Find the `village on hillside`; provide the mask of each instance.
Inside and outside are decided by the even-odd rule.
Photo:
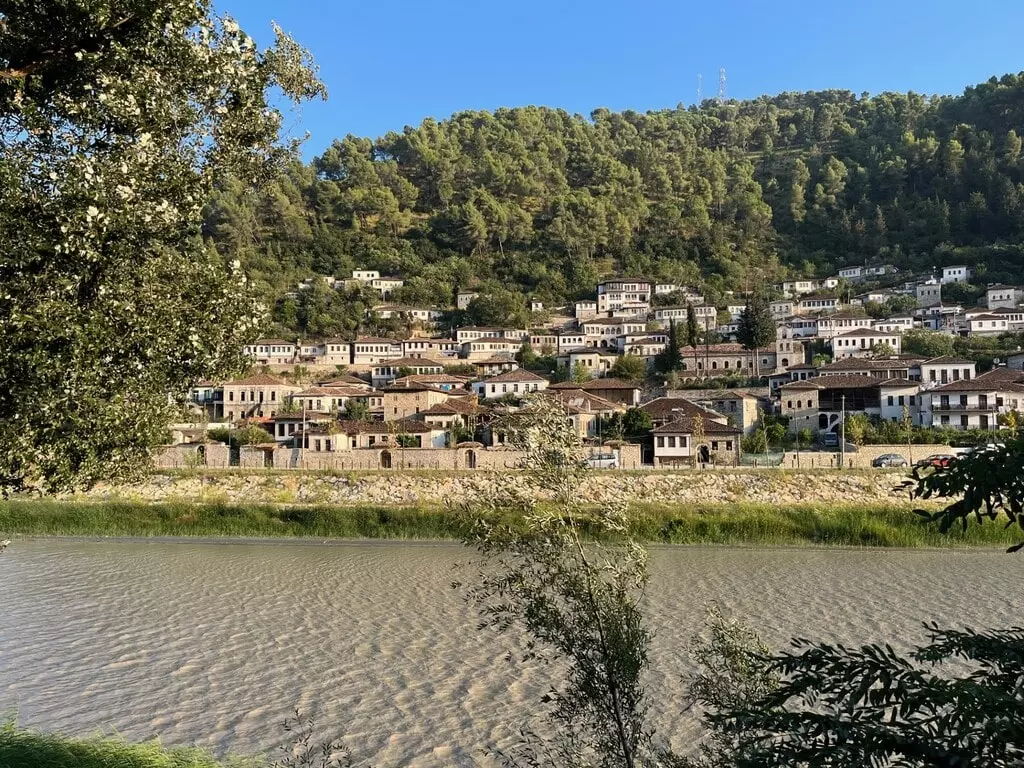
[[[246,452],[249,466],[353,468],[509,466],[507,459],[494,458],[505,446],[504,426],[536,396],[554,400],[591,448],[591,465],[603,468],[728,466],[788,449],[843,451],[864,442],[904,445],[949,441],[950,433],[976,433],[1016,427],[1019,402],[1024,395],[1024,354],[1009,354],[986,372],[967,356],[914,354],[903,351],[904,334],[923,331],[950,337],[988,337],[1024,330],[1024,288],[989,285],[981,308],[943,302],[943,288],[970,280],[970,269],[955,265],[913,280],[901,279],[890,266],[846,268],[830,279],[789,281],[773,287],[774,300],[763,302],[771,327],[763,345],[740,342],[747,302],[713,306],[695,289],[636,278],[617,278],[597,284],[594,297],[552,311],[533,301],[530,309],[547,320],[540,328],[457,326],[444,333],[439,326],[451,308],[378,305],[378,317],[401,316],[409,331],[405,338],[367,337],[306,340],[256,339],[243,350],[254,366],[249,376],[235,381],[202,383],[188,395],[192,416],[171,428],[178,451],[165,454],[165,463],[182,463],[182,451],[202,450],[209,464],[213,444],[234,445],[218,454],[223,465],[237,464]],[[358,269],[347,279],[323,278],[332,287],[369,286],[386,302],[403,280]],[[469,290],[455,295],[455,310],[465,310],[478,296]],[[868,281],[889,286],[854,294],[852,286]],[[867,306],[901,308],[897,311],[868,314]],[[821,460],[820,466],[837,466],[838,459]]]

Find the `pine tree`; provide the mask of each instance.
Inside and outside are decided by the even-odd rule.
[[[758,356],[758,351],[776,339],[776,327],[771,315],[769,304],[763,293],[756,291],[748,299],[747,303],[739,318],[737,337],[744,349],[754,352],[754,364],[755,376],[760,376]]]
[[[687,306],[686,331],[686,346],[695,347],[699,340],[699,330],[695,310],[691,302]]]

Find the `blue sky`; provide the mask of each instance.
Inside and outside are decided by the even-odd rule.
[[[604,0],[393,0],[387,3],[343,0],[215,0],[217,9],[235,16],[260,43],[269,43],[272,19],[313,52],[331,94],[327,104],[305,104],[297,121],[288,126],[294,133],[311,132],[304,154],[312,156],[346,133],[375,137],[432,116],[441,119],[460,110],[540,104],[586,114],[598,107],[644,111],[694,102],[698,72],[703,74],[704,97],[716,95],[719,67],[726,67],[728,97],[748,98],[767,93],[835,88],[871,93],[912,90],[928,94],[961,92],[965,86],[1024,68],[1019,41],[1024,22],[1024,2],[981,0],[968,4],[946,0],[837,2],[778,0],[771,2]]]

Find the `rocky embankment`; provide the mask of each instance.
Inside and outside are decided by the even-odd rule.
[[[127,486],[100,486],[89,493],[89,500],[120,499],[152,502],[189,500],[246,504],[298,504],[436,506],[492,497],[501,486],[511,482],[525,490],[531,487],[524,475],[476,472],[461,474],[358,474],[340,475],[289,473],[216,473],[202,477],[197,473],[155,474],[142,484]],[[907,491],[895,490],[903,478],[898,474],[883,472],[820,472],[777,470],[758,472],[596,473],[586,480],[581,494],[587,502],[597,504],[619,501],[692,505],[751,503],[778,505],[909,504]],[[548,494],[536,486],[532,490],[541,500]]]

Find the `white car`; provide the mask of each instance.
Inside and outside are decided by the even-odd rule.
[[[601,453],[588,456],[585,463],[591,468],[599,469],[618,468],[619,465],[617,456],[613,453]]]

